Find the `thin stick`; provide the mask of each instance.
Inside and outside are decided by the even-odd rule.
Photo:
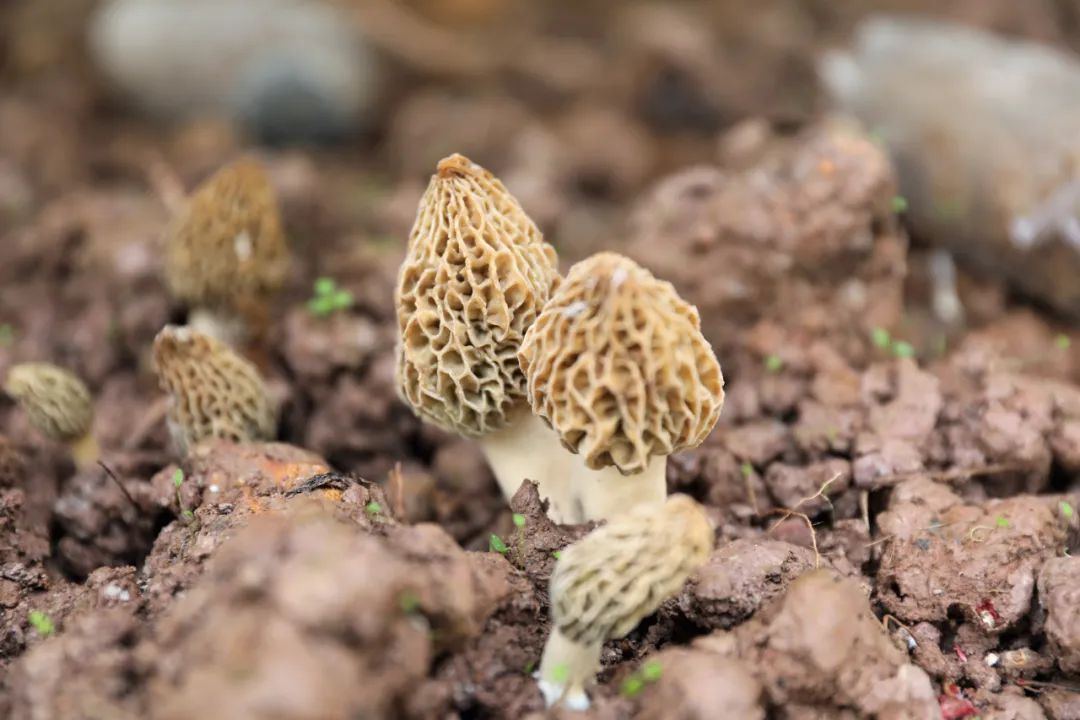
[[[766,532],[772,532],[777,527],[791,517],[800,517],[805,523],[810,531],[812,544],[815,556],[815,568],[820,568],[820,555],[818,548],[816,532],[808,515],[797,510],[806,503],[823,496],[828,487],[840,477],[841,473],[837,472],[822,484],[820,488],[814,494],[801,499],[791,508],[777,508],[769,511],[764,515],[783,514]],[[833,504],[825,497],[827,503],[831,509]]]
[[[394,467],[389,474],[389,482],[394,512],[397,517],[404,519],[405,515],[404,498],[404,476],[402,470],[401,462],[396,462]]]
[[[135,509],[141,512],[140,508],[133,497],[111,469],[102,461],[98,459],[97,464],[105,471],[107,475],[116,485]]]

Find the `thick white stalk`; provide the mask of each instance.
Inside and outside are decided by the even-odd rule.
[[[586,689],[593,681],[600,666],[601,642],[590,645],[583,645],[573,641],[553,626],[546,644],[537,677],[539,687],[548,706],[559,705],[570,710],[581,711],[587,710],[590,704]]]
[[[577,459],[562,446],[556,434],[528,409],[521,409],[507,427],[484,436],[479,439],[489,465],[494,473],[505,497],[509,502],[525,479],[536,481],[540,496],[549,501],[548,515],[555,523],[568,524],[581,522],[581,507],[575,502],[572,483],[574,479],[572,469]]]
[[[610,466],[600,470],[593,470],[586,467],[579,456],[575,456],[578,461],[572,482],[578,503],[583,511],[582,521],[607,520],[640,504],[663,505],[667,497],[666,474],[667,456],[653,455],[643,472],[632,475],[623,475],[615,468]]]

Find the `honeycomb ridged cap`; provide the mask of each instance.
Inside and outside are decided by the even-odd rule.
[[[652,455],[665,455],[700,444],[718,421],[724,398],[722,369],[701,331],[697,310],[679,298],[674,288],[623,256],[605,251],[575,265],[527,334],[518,358],[528,380],[528,392],[533,411],[554,428],[567,448],[582,455],[587,466],[595,470],[612,465],[625,475],[644,471]]]
[[[589,645],[624,636],[669,598],[677,594],[691,575],[708,560],[714,545],[714,530],[702,507],[687,495],[672,495],[662,506],[640,505],[616,517],[561,552],[550,581],[553,622],[565,636],[578,643]]]
[[[21,363],[10,368],[3,389],[28,415],[32,424],[48,437],[61,442],[71,442],[87,436],[92,428],[94,413],[92,396],[83,381],[72,373],[49,363]]]
[[[186,327],[166,326],[156,336],[153,349],[154,364],[161,388],[169,395],[168,416],[170,431],[182,455],[199,443],[211,439],[222,439],[240,443],[272,440],[276,434],[275,410],[266,387],[254,366],[223,343],[209,336]]]
[[[559,280],[556,253],[505,186],[491,173],[458,154],[441,160],[420,204],[395,292],[399,332],[396,373],[399,395],[423,419],[452,432],[475,437],[504,427],[513,408],[524,404],[525,380],[516,355],[528,327],[534,322]]]
[[[193,307],[225,310],[240,314],[258,312],[284,284],[289,258],[277,199],[262,163],[252,159],[241,159],[224,167],[197,188],[172,226],[166,247],[165,274],[170,291],[176,299]]]

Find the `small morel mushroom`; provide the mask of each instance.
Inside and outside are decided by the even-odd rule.
[[[395,295],[400,336],[397,347],[397,378],[399,394],[419,417],[449,431],[479,440],[508,500],[526,478],[537,480],[542,495],[549,495],[550,478],[558,478],[556,467],[567,455],[552,432],[531,413],[525,398],[525,380],[516,355],[528,327],[534,322],[559,280],[555,252],[507,189],[492,174],[459,154],[441,160],[421,201],[399,277]],[[552,507],[552,518],[559,520],[561,509]]]
[[[554,428],[567,448],[580,455],[585,465],[565,487],[574,497],[559,499],[562,503],[583,508],[584,520],[606,519],[640,502],[661,504],[666,494],[666,457],[676,451],[700,444],[716,424],[724,399],[722,369],[702,333],[697,309],[681,300],[670,283],[658,280],[630,259],[605,251],[576,264],[526,335],[519,356],[534,411]]]
[[[49,363],[24,363],[13,366],[9,371],[3,389],[28,415],[32,424],[49,438],[69,445],[77,468],[92,466],[98,459],[99,449],[93,434],[94,407],[92,397],[84,382],[70,372]]]
[[[673,495],[659,507],[639,506],[607,523],[562,551],[549,582],[553,625],[544,651],[537,679],[548,706],[561,702],[567,708],[582,710],[589,706],[586,690],[599,668],[602,645],[606,640],[624,637],[669,598],[678,593],[692,573],[708,560],[714,545],[714,530],[702,507],[686,495]]]
[[[166,326],[155,337],[153,352],[154,365],[161,387],[169,396],[167,419],[171,436],[180,454],[185,455],[198,443],[211,439],[223,439],[238,442],[252,442],[272,440],[276,433],[275,410],[266,388],[255,367],[222,342],[188,327]]]
[[[260,163],[251,159],[241,159],[219,170],[191,195],[185,208],[175,220],[168,238],[165,259],[166,280],[173,296],[191,308],[190,326],[233,345],[264,332],[269,318],[269,304],[285,280],[288,257],[277,200],[265,171]]]

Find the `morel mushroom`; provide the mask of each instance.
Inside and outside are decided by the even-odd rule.
[[[584,710],[589,704],[586,688],[599,668],[603,641],[625,636],[669,598],[678,593],[692,573],[709,559],[714,543],[714,530],[702,507],[686,495],[673,495],[659,507],[639,506],[607,523],[562,551],[550,581],[553,626],[544,650],[538,677],[540,688],[549,706],[559,703],[571,709]]]
[[[49,363],[22,363],[10,368],[3,390],[27,413],[33,426],[50,438],[68,445],[76,465],[80,469],[91,466],[98,460],[99,450],[93,431],[94,410],[92,397],[84,382],[70,372]]]
[[[508,500],[526,478],[537,480],[542,496],[550,495],[552,478],[566,477],[555,469],[567,456],[550,430],[531,413],[525,398],[525,380],[516,355],[528,327],[534,322],[559,280],[555,252],[502,183],[486,170],[458,154],[442,159],[421,201],[395,291],[400,336],[397,348],[397,378],[399,394],[419,417],[446,430],[479,440]],[[566,509],[552,506],[550,513],[558,521]]]
[[[211,439],[224,439],[239,443],[272,440],[276,433],[275,411],[267,389],[254,366],[220,341],[188,327],[165,326],[155,338],[153,350],[154,365],[161,387],[169,396],[167,419],[171,436],[180,454],[185,455],[198,443]]]
[[[563,504],[582,507],[585,520],[606,519],[638,503],[661,504],[666,494],[666,456],[701,443],[717,422],[724,399],[722,369],[701,331],[697,309],[681,300],[670,283],[658,280],[634,262],[617,254],[604,252],[576,264],[527,333],[519,354],[533,410],[556,430],[566,448],[580,455],[586,468],[579,468],[572,483],[565,484],[572,497],[560,499]]]
[[[191,309],[189,325],[232,345],[259,335],[266,328],[271,300],[284,283],[287,268],[288,254],[275,193],[261,164],[251,159],[242,159],[221,169],[192,194],[185,209],[176,219],[168,239],[165,258],[166,280],[172,295]]]

